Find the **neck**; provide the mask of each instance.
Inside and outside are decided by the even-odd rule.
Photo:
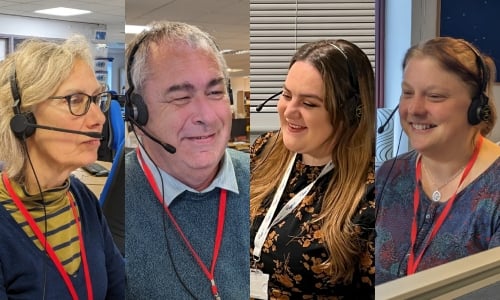
[[[189,173],[187,177],[186,174],[185,172],[178,172],[179,176],[173,173],[165,171],[186,185],[194,189],[199,192],[200,192],[209,186],[217,175],[219,169],[217,167],[216,169],[207,171],[203,170],[199,171],[192,172],[197,174],[192,176]]]
[[[321,157],[313,156],[309,154],[304,154],[306,153],[302,154],[302,160],[305,165],[312,166],[321,166],[325,165],[332,160],[330,155]]]
[[[28,193],[32,194],[38,194],[42,191],[58,187],[64,184],[65,180],[67,180],[73,170],[74,169],[63,168],[59,167],[55,164],[48,161],[40,157],[37,152],[31,150],[30,155],[33,166],[28,162],[25,167],[24,171],[25,177],[25,185]]]
[[[146,151],[142,151],[143,158],[149,154],[150,160],[162,170],[184,184],[197,191],[202,191],[210,185],[218,173],[221,165],[222,161],[213,167],[202,168],[198,169],[190,169],[184,164],[173,163],[164,157],[165,152],[162,148],[160,151],[151,151],[147,149],[142,149]],[[172,156],[168,152],[167,155]]]
[[[35,165],[36,177],[34,174],[30,166],[28,166],[25,172],[26,176],[25,181],[25,185],[27,192],[31,195],[35,195],[47,190],[61,186],[62,186],[69,176],[69,174],[61,175],[63,173],[55,172],[51,172],[50,170],[41,172],[39,167],[38,170]]]
[[[422,159],[421,157],[422,164],[433,176],[438,182],[444,182],[452,176],[456,174],[457,171],[465,166],[471,158],[478,140],[477,136],[470,140],[460,147],[449,147],[455,151],[442,151],[435,155],[428,153],[422,153]]]

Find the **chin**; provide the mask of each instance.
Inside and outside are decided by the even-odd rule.
[[[93,163],[97,161],[97,155],[92,155],[94,156],[90,156],[81,160],[81,164],[82,166]]]

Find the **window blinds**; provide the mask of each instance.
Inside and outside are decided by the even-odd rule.
[[[279,121],[276,112],[277,97],[266,104],[260,112],[255,111],[256,107],[268,98],[281,90],[287,71],[289,62],[298,47],[305,43],[323,39],[343,39],[353,42],[366,52],[374,67],[375,53],[375,0],[250,0],[250,79],[251,101],[251,132],[262,132],[279,128]]]

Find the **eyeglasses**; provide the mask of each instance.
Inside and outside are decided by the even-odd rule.
[[[81,116],[86,114],[90,108],[91,102],[95,104],[99,107],[102,112],[105,112],[109,109],[112,98],[112,94],[108,92],[103,92],[93,96],[88,95],[84,93],[76,93],[71,95],[63,96],[53,96],[48,99],[64,99],[67,101],[70,113],[75,116]]]

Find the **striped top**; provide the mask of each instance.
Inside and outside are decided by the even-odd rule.
[[[67,273],[71,275],[75,274],[80,266],[81,259],[80,252],[80,246],[76,224],[69,202],[68,194],[69,186],[69,181],[66,181],[63,186],[44,191],[42,200],[39,194],[33,195],[29,195],[24,187],[12,181],[10,181],[14,190],[23,203],[30,214],[36,222],[41,232],[45,234],[48,242],[55,251],[57,256],[63,265]],[[41,251],[44,251],[44,247],[35,235],[33,231],[5,188],[4,184],[0,180],[0,203],[27,235]]]

